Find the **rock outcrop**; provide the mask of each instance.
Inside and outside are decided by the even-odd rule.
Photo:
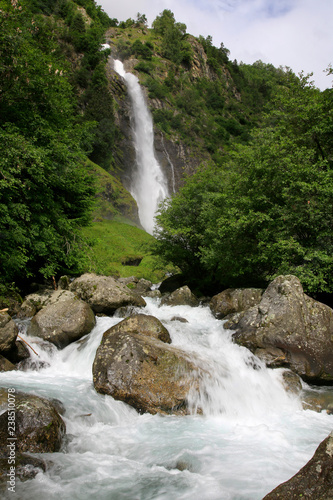
[[[311,459],[299,472],[286,482],[280,485],[267,495],[262,500],[297,500],[301,498],[311,500],[331,500],[333,497],[333,433],[331,433],[319,446]]]
[[[251,307],[257,305],[260,301],[263,293],[263,289],[251,288],[245,289],[227,289],[212,297],[210,304],[210,308],[214,315],[219,319],[225,318],[227,315],[247,310]]]
[[[28,328],[28,334],[39,337],[52,343],[59,348],[63,348],[87,334],[91,331],[95,324],[95,316],[90,306],[86,303],[76,297],[73,293],[67,291],[63,292],[63,299],[49,304],[39,311],[32,319]]]
[[[198,389],[197,379],[193,375],[197,369],[194,362],[184,352],[161,341],[161,331],[165,335],[164,327],[158,326],[159,320],[139,315],[135,318],[128,318],[119,324],[105,332],[101,344],[97,350],[93,366],[93,378],[95,389],[102,394],[108,394],[119,400],[127,403],[141,413],[147,412],[152,413],[184,415],[189,413],[187,395],[191,389]]]
[[[134,293],[125,285],[111,277],[101,276],[87,273],[81,276],[73,281],[69,289],[90,305],[95,313],[113,314],[118,308],[128,306],[144,307],[146,304],[142,297]]]
[[[237,329],[233,337],[235,342],[248,348],[271,366],[286,366],[298,374],[305,380],[315,383],[325,383],[333,381],[333,310],[324,304],[318,302],[304,294],[300,281],[294,276],[280,276],[271,283],[263,294],[260,303],[244,312],[238,313],[224,324],[225,328]]]

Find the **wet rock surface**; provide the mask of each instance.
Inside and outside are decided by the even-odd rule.
[[[64,422],[52,402],[42,397],[21,393],[15,392],[13,398],[15,402],[15,449],[20,452],[42,453],[59,451],[66,431],[66,427]],[[13,411],[12,407],[8,404],[8,395],[6,390],[0,389],[1,394],[0,401],[2,409],[7,406],[7,409],[0,416],[0,450],[4,455],[8,450],[7,446],[8,440],[8,425],[10,415],[9,412]]]
[[[191,375],[197,370],[194,362],[181,350],[173,347],[159,340],[160,331],[156,337],[156,318],[148,317],[149,321],[153,323],[153,328],[147,329],[147,318],[137,317],[128,319],[105,332],[100,346],[97,351],[93,366],[93,379],[95,388],[99,393],[112,395],[115,399],[128,403],[140,412],[183,415],[189,413],[187,397],[190,389],[197,388],[198,380]]]
[[[260,303],[241,313],[237,313],[224,324],[225,328],[231,328],[236,330],[234,337],[235,342],[248,348],[264,360],[269,366],[287,366],[308,382],[323,384],[333,382],[333,310],[324,304],[318,302],[304,294],[300,281],[294,276],[280,276],[271,283],[263,294]]]
[[[263,500],[294,500],[298,499],[321,500],[331,500],[333,497],[333,433],[331,433],[319,446],[310,461],[295,475],[288,481],[282,484],[265,496]]]

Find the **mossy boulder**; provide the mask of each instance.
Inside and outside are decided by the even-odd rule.
[[[212,297],[210,304],[210,308],[216,318],[220,319],[224,318],[230,314],[246,310],[253,306],[257,305],[260,302],[263,291],[262,289],[252,288],[248,288],[244,289],[227,289]]]
[[[235,342],[248,348],[271,365],[288,367],[307,381],[321,384],[333,381],[333,309],[305,295],[301,283],[297,277],[289,275],[277,277],[268,287],[263,294],[259,304],[242,313],[236,313],[234,317],[225,323],[225,328],[233,328],[237,332],[232,336]]]
[[[15,409],[15,450],[21,452],[42,453],[59,451],[66,431],[66,427],[64,422],[52,402],[44,398],[32,394],[16,393],[11,393],[14,403],[5,412],[0,415],[0,451],[2,454],[6,453],[8,441],[8,431],[9,413]],[[7,390],[2,389],[1,393],[2,399],[7,398],[2,404],[3,406],[8,404]]]
[[[107,394],[132,406],[140,413],[152,413],[184,415],[190,413],[188,399],[189,390],[198,390],[197,367],[194,358],[190,358],[185,352],[159,340],[160,332],[155,330],[158,320],[139,315],[135,318],[128,318],[120,324],[113,327],[104,333],[101,344],[97,350],[93,366],[93,380],[95,388],[100,394]],[[152,329],[147,329],[147,320],[153,325]]]
[[[74,280],[69,289],[84,301],[87,302],[96,313],[112,314],[119,308],[129,306],[144,307],[146,303],[143,298],[133,292],[124,284],[109,276],[100,276],[93,274],[87,273]]]
[[[29,335],[36,336],[55,344],[58,348],[63,348],[69,344],[79,339],[90,332],[95,324],[95,316],[90,306],[85,302],[79,299],[72,292],[66,292],[66,298],[62,300],[52,303],[44,307],[33,317],[27,330]]]

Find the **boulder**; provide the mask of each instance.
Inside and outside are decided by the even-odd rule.
[[[32,479],[41,471],[45,472],[47,469],[49,464],[43,460],[39,458],[35,457],[22,453],[15,453],[15,469],[12,469],[13,473],[13,478],[18,479],[21,481],[24,481]],[[4,494],[10,484],[6,481],[10,481],[10,466],[8,463],[8,455],[0,453],[0,490]],[[13,479],[13,485],[15,482]]]
[[[166,296],[161,299],[161,305],[177,306],[178,305],[188,305],[194,307],[199,306],[199,301],[187,285],[185,285]]]
[[[21,308],[18,314],[18,318],[28,318],[32,317],[39,311],[43,308],[47,306],[58,302],[65,301],[69,298],[73,298],[73,293],[66,290],[60,289],[55,291],[54,289],[45,288],[39,291],[26,296],[21,306]]]
[[[5,356],[9,351],[15,347],[15,344],[18,333],[18,328],[16,324],[12,319],[10,315],[5,312],[0,312],[0,353]]]
[[[248,348],[254,353],[264,359],[267,364],[288,367],[299,375],[305,380],[314,383],[325,383],[333,381],[333,310],[326,305],[316,301],[304,294],[300,281],[296,276],[278,276],[266,289],[259,304],[242,313],[235,313],[236,317],[225,323],[224,328],[235,328],[236,332],[233,336],[235,342]]]
[[[310,461],[293,477],[276,488],[271,492],[265,496],[263,500],[287,500],[305,499],[312,500],[316,499],[321,500],[331,500],[333,497],[333,476],[332,472],[333,466],[333,431],[319,446]]]
[[[29,349],[25,343],[20,340],[17,340],[14,346],[9,353],[5,355],[10,362],[15,364],[28,359],[30,358],[30,353]]]
[[[263,289],[251,288],[245,289],[227,289],[212,297],[209,305],[212,312],[219,320],[231,314],[246,310],[253,306],[257,305],[260,301],[263,293]]]
[[[198,380],[193,375],[198,369],[193,360],[188,357],[182,350],[175,348],[156,338],[156,328],[157,322],[148,317],[148,320],[138,317],[133,320],[129,318],[105,332],[101,344],[97,350],[93,366],[93,380],[95,388],[100,394],[108,394],[119,400],[127,403],[141,413],[152,413],[184,415],[190,413],[188,406],[187,396],[190,390],[198,390]],[[146,321],[152,322],[153,326],[152,332],[146,329]],[[137,327],[141,320],[143,326]],[[129,328],[133,323],[133,331]],[[161,329],[158,325],[157,330]]]
[[[83,300],[89,304],[96,313],[113,314],[119,307],[129,306],[144,307],[146,303],[143,298],[131,291],[127,286],[111,277],[102,276],[98,276],[94,274],[85,274],[74,280],[70,286],[70,290],[75,293]]]
[[[117,333],[128,333],[139,334],[149,336],[157,339],[163,342],[167,343],[171,343],[170,335],[167,329],[163,325],[160,320],[155,317],[150,315],[138,314],[134,314],[128,317],[111,328],[112,334]]]
[[[90,332],[95,324],[95,316],[90,306],[83,301],[78,299],[73,293],[66,292],[66,297],[43,308],[33,317],[27,331],[29,335],[36,336],[52,343],[59,348],[63,348],[69,344],[79,339]]]
[[[15,410],[15,449],[20,452],[43,453],[59,451],[61,446],[62,440],[65,434],[66,430],[65,424],[52,403],[46,399],[38,396],[14,392],[9,400],[9,406],[12,398]],[[10,405],[7,410],[0,415],[0,453],[5,454],[7,450],[9,426],[8,425],[10,412],[14,411]]]
[[[12,370],[16,370],[16,368],[14,364],[12,363],[6,358],[0,355],[0,372],[10,371]]]
[[[118,278],[118,282],[119,282],[125,285],[133,292],[139,295],[142,295],[150,291],[152,286],[152,282],[142,278],[140,279],[139,279],[135,277],[129,277],[127,278]]]

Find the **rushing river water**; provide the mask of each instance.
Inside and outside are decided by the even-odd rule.
[[[139,312],[157,316],[168,329],[174,345],[199,355],[211,374],[204,380],[200,400],[205,414],[181,417],[140,414],[126,404],[96,393],[92,381],[92,363],[103,333],[122,319],[114,317],[97,317],[97,325],[88,336],[60,351],[53,346],[22,334],[40,355],[32,358],[50,364],[38,371],[32,370],[0,373],[0,385],[62,401],[66,409],[64,417],[67,428],[67,438],[62,452],[39,455],[53,462],[51,469],[24,483],[17,483],[16,492],[7,498],[26,500],[89,500],[259,500],[273,488],[293,475],[309,460],[319,443],[332,430],[333,416],[303,409],[299,399],[286,393],[282,385],[282,370],[268,370],[247,350],[232,343],[230,332],[223,330],[221,321],[215,320],[208,307],[160,306],[157,299],[147,299],[147,307]],[[172,320],[175,316],[187,319],[188,323]],[[194,396],[193,404],[198,403],[198,396]]]

